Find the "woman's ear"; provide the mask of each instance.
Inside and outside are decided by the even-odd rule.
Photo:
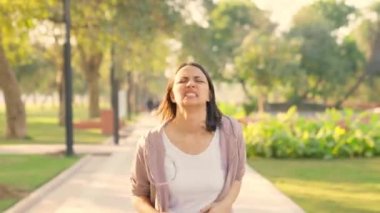
[[[173,93],[174,92],[170,92],[169,97],[170,95],[170,100],[174,103],[176,103],[175,100]]]
[[[207,102],[211,102],[209,101],[212,100],[212,94],[210,92],[207,100]]]

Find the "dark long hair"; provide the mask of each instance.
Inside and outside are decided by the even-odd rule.
[[[220,126],[221,122],[222,114],[216,104],[215,93],[214,87],[211,79],[209,75],[206,71],[200,64],[193,62],[187,62],[189,63],[184,63],[179,66],[174,74],[177,74],[179,70],[186,66],[193,66],[199,68],[206,77],[209,87],[210,96],[210,100],[206,104],[206,130],[210,132],[215,131],[218,126]],[[174,79],[170,79],[167,85],[165,94],[163,99],[156,113],[161,117],[162,121],[168,121],[174,119],[177,111],[177,107],[176,103],[172,102],[170,95],[174,83]]]

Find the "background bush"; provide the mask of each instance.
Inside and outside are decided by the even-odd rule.
[[[280,113],[275,116],[267,114],[259,116],[254,123],[247,124],[244,128],[244,135],[246,140],[248,156],[258,156],[280,158],[299,158],[303,157],[310,158],[322,158],[327,159],[334,158],[371,157],[376,155],[380,155],[380,116],[369,112],[356,113],[352,110],[346,109],[342,111],[338,111],[333,109],[326,110],[325,113],[318,114],[314,117],[301,117],[297,112],[296,107],[292,107],[285,113]]]

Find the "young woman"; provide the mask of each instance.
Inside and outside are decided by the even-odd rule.
[[[192,213],[207,212],[228,213],[232,212],[232,206],[238,195],[245,170],[245,163],[246,159],[245,146],[240,125],[234,120],[221,114],[216,104],[214,87],[208,74],[202,66],[196,63],[185,63],[178,68],[173,79],[168,82],[165,96],[159,107],[158,112],[163,121],[162,125],[150,131],[139,141],[135,158],[133,162],[131,180],[134,206],[137,211],[146,213],[151,212]]]

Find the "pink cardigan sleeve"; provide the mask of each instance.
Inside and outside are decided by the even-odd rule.
[[[137,145],[137,147],[135,155],[132,164],[130,182],[131,180],[131,184],[132,194],[136,196],[144,196],[149,198],[150,196],[150,183],[147,172],[147,166],[145,160],[144,154],[145,146],[145,137],[141,137]]]
[[[246,156],[246,147],[245,140],[244,140],[242,128],[240,123],[236,122],[235,121],[236,130],[237,136],[236,134],[238,145],[238,164],[237,173],[235,179],[235,180],[240,181],[241,181],[243,177],[245,172]]]

